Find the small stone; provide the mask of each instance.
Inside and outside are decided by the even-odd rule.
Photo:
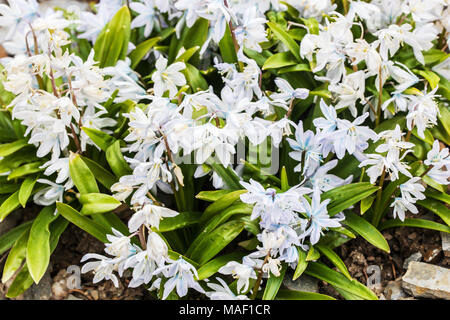
[[[69,294],[65,300],[84,300],[77,297],[72,294]]]
[[[408,239],[412,240],[416,239],[417,235],[414,231],[413,233],[412,233],[408,235]]]
[[[425,263],[412,261],[409,265],[406,273],[403,277],[402,282],[403,289],[415,297],[434,298],[450,300],[450,270],[448,269]]]
[[[411,256],[404,260],[403,267],[403,269],[407,269],[410,262],[415,261],[417,262],[421,260],[422,256],[421,252],[415,252],[417,253],[413,253]]]
[[[436,247],[436,248],[431,249],[425,252],[424,259],[425,262],[430,262],[436,258],[441,251],[441,249],[440,247]]]
[[[53,283],[52,288],[53,297],[59,300],[64,299],[67,295],[68,294],[67,287],[64,280],[60,280],[60,281]]]
[[[441,232],[442,249],[446,257],[450,257],[450,234],[446,232]]]
[[[21,299],[24,300],[49,300],[52,295],[52,290],[51,286],[52,280],[50,276],[49,270],[47,270],[47,271],[42,278],[39,283],[40,284],[34,284],[26,291],[21,295]]]
[[[292,281],[293,274],[291,273],[287,273],[285,277],[284,276],[283,284],[288,290],[299,291],[311,292],[318,293],[319,289],[318,284],[318,280],[309,276],[303,274],[299,278],[294,281],[293,279]]]
[[[408,296],[407,295],[403,290],[402,287],[402,283],[401,279],[399,279],[395,281],[390,281],[385,288],[384,293],[385,296],[387,300],[399,300]]]

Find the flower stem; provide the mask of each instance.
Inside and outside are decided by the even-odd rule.
[[[263,267],[267,262],[270,256],[270,251],[269,251],[266,256],[262,264],[260,269],[258,271],[258,275],[257,279],[253,288],[253,291],[251,299],[254,300],[255,300],[261,283],[262,282],[263,270],[262,272]]]
[[[382,211],[380,210],[382,193],[383,191],[383,186],[386,174],[386,169],[383,169],[383,171],[380,180],[379,187],[380,187],[377,193],[376,203],[375,205],[374,214],[372,220],[372,224],[376,227],[378,227],[378,225],[381,219]]]

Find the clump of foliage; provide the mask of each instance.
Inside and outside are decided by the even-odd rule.
[[[0,254],[7,254],[1,281],[13,280],[7,295],[14,298],[42,279],[61,235],[71,222],[105,244],[105,255],[89,253],[82,258],[83,272],[94,271],[94,283],[107,279],[116,285],[126,269],[133,272],[129,287],[144,286],[160,299],[179,299],[201,294],[212,299],[333,299],[326,295],[279,289],[285,275],[297,279],[304,273],[330,283],[345,299],[378,299],[372,291],[352,278],[335,249],[355,237],[363,237],[369,244],[389,253],[389,246],[380,231],[397,226],[410,226],[450,232],[448,204],[450,120],[448,100],[450,94],[448,45],[449,7],[437,0],[312,1],[186,0],[101,1],[88,12],[75,7],[42,11],[36,0],[10,0],[8,5],[0,4],[0,25],[3,34],[2,45],[11,56],[1,59],[0,96],[0,222],[19,207],[42,206],[36,217],[0,236]],[[414,218],[420,207],[435,213],[442,222]],[[324,261],[337,267],[333,271]],[[125,221],[123,213],[131,213]]]

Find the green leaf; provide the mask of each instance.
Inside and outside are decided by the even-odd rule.
[[[192,243],[191,243],[187,253],[189,255],[196,249],[197,245],[203,241],[215,228],[224,222],[228,220],[231,216],[239,214],[251,214],[253,207],[247,204],[238,203],[227,208],[219,214],[212,218],[203,229],[200,234],[196,237]]]
[[[86,194],[82,194],[79,199],[80,203],[84,205],[83,206],[81,212],[84,215],[100,214],[112,211],[121,205],[121,202],[113,197],[112,196],[100,193],[88,193]]]
[[[9,215],[9,214],[20,206],[19,198],[18,197],[19,191],[17,191],[11,195],[4,201],[0,207],[0,222],[4,220],[5,217]]]
[[[120,141],[117,140],[111,145],[107,148],[106,153],[106,158],[112,170],[117,177],[120,177],[131,173],[132,171],[129,166],[127,162],[126,162],[120,149]]]
[[[302,248],[297,248],[299,257],[296,269],[295,270],[293,277],[293,280],[295,280],[299,278],[303,273],[308,265],[308,261],[306,259],[306,252],[301,249]]]
[[[431,199],[427,198],[429,199],[422,200],[418,200],[416,203],[421,206],[429,210],[437,215],[449,226],[450,226],[450,211],[448,207],[436,200]]]
[[[106,150],[111,144],[115,142],[116,139],[109,134],[99,130],[85,127],[82,127],[82,129],[88,136],[101,150],[106,151]]]
[[[305,272],[305,273],[309,275],[317,278],[326,282],[335,287],[343,289],[349,292],[366,300],[378,300],[377,296],[369,289],[354,279],[350,280],[340,273],[336,271],[331,269],[323,264],[318,262],[310,262]]]
[[[431,198],[442,201],[448,204],[450,204],[450,195],[446,193],[433,191],[434,190],[426,190],[424,193],[427,198]]]
[[[414,72],[419,74],[422,76],[427,80],[431,87],[433,89],[437,87],[440,81],[440,77],[435,73],[429,70],[414,70]]]
[[[90,193],[99,193],[99,189],[94,176],[87,165],[81,158],[80,154],[71,153],[69,157],[69,169],[71,178],[78,190],[81,194]]]
[[[201,218],[200,222],[202,223],[209,220],[212,216],[221,211],[227,208],[231,205],[236,201],[239,200],[241,195],[247,192],[247,190],[243,189],[245,190],[239,190],[230,192],[224,195],[218,199],[206,208]]]
[[[327,191],[323,193],[321,199],[331,199],[331,200],[327,207],[329,216],[333,216],[361,200],[369,196],[373,193],[379,189],[379,187],[371,185],[370,183],[363,182],[361,183],[354,183],[341,186],[335,188],[331,190]]]
[[[19,190],[18,199],[20,204],[25,208],[27,202],[32,193],[34,187],[37,180],[37,178],[27,177],[23,182]]]
[[[361,200],[360,207],[360,214],[362,215],[372,206],[374,199],[375,201],[375,196],[370,196]]]
[[[220,52],[224,62],[232,64],[232,63],[236,63],[238,62],[236,50],[232,36],[229,26],[227,24],[226,28],[225,33],[222,39],[220,40],[219,45]]]
[[[293,72],[311,72],[311,69],[309,65],[307,64],[301,63],[303,64],[298,64],[291,66],[285,67],[278,70],[278,74],[283,74]],[[317,91],[311,91],[316,95]],[[311,95],[311,92],[310,93]]]
[[[158,230],[161,232],[165,232],[179,229],[187,227],[195,224],[199,222],[202,213],[196,212],[182,212],[174,217],[168,217],[161,220]]]
[[[32,278],[29,273],[27,265],[25,264],[19,272],[15,278],[13,282],[8,289],[6,296],[6,297],[11,298],[17,297],[30,287],[34,282]]]
[[[185,62],[185,63],[189,61],[190,59],[200,48],[199,46],[195,46],[185,51],[176,58],[175,62]]]
[[[297,291],[289,290],[279,290],[279,291],[276,297],[276,300],[336,300],[336,299],[330,296],[322,294],[310,292]]]
[[[342,223],[346,225],[360,235],[370,243],[380,249],[388,253],[390,252],[389,246],[386,240],[380,232],[371,224],[366,220],[362,218],[351,212],[346,212],[345,216],[346,216],[345,220]]]
[[[191,89],[195,92],[205,90],[209,89],[208,88],[208,84],[198,69],[194,66],[188,63],[185,63],[186,67],[185,69],[181,70],[181,71],[185,76],[188,83],[191,87]]]
[[[329,261],[333,263],[341,272],[343,274],[350,280],[352,280],[352,279],[349,273],[345,264],[339,256],[331,249],[324,245],[316,244],[315,246],[321,253],[327,257]]]
[[[224,181],[228,188],[236,190],[238,190],[242,189],[242,185],[240,183],[240,179],[233,170],[229,167],[225,168],[222,164],[215,163],[211,163],[210,165],[213,169]]]
[[[27,244],[29,233],[29,228],[27,228],[20,236],[15,242],[11,249],[5,262],[2,277],[2,282],[5,283],[10,279],[21,266],[26,257]]]
[[[136,47],[129,55],[129,57],[131,61],[131,69],[135,69],[140,62],[144,57],[161,39],[160,37],[154,37],[156,38],[151,38],[143,42],[136,46]]]
[[[81,157],[83,161],[88,167],[97,180],[105,187],[108,189],[110,189],[112,185],[118,181],[117,177],[115,176],[105,169],[100,165],[94,161],[83,156]]]
[[[433,230],[445,232],[450,233],[450,227],[436,222],[422,219],[412,218],[406,218],[403,222],[397,219],[389,220],[382,222],[379,227],[379,230],[384,230],[389,228],[398,227],[415,227]]]
[[[34,282],[29,272],[27,264],[25,264],[18,274],[9,288],[6,297],[11,298],[16,297],[21,294],[31,286]],[[50,229],[51,233],[50,240],[50,249],[51,253],[54,251],[58,243],[61,234],[66,228],[68,224],[68,221],[61,217],[59,217],[51,224]]]
[[[291,36],[278,25],[275,23],[271,22],[267,22],[267,24],[277,38],[288,48],[295,58],[299,61],[301,61],[300,52],[300,48],[296,41],[291,38]]]
[[[217,228],[206,236],[199,244],[195,247],[190,256],[191,259],[197,262],[201,265],[207,262],[211,259],[218,253],[227,245],[241,233],[244,228],[244,223],[241,221],[230,221]]]
[[[233,253],[223,255],[213,259],[199,268],[198,271],[198,280],[202,280],[206,279],[210,277],[218,271],[221,267],[227,264],[228,262],[233,261],[239,261],[245,256],[245,252],[231,252]]]
[[[285,67],[289,66],[296,65],[298,62],[294,56],[289,52],[287,51],[288,52],[283,52],[275,54],[268,58],[265,62],[262,68],[262,70],[272,69]]]
[[[90,234],[99,240],[104,243],[108,242],[106,235],[112,232],[107,228],[80,214],[79,212],[68,205],[63,203],[57,202],[57,208],[58,212],[68,220],[77,226]]]
[[[284,192],[288,190],[289,190],[289,182],[285,166],[283,166],[280,175],[281,179],[281,190]]]
[[[283,264],[282,268],[280,271],[280,275],[277,277],[270,273],[270,277],[267,281],[262,299],[263,300],[274,300],[277,295],[279,289],[283,281],[287,268],[287,264]]]
[[[41,165],[44,164],[40,161],[36,162],[34,162],[23,165],[16,169],[12,170],[10,174],[8,176],[7,180],[12,180],[23,176],[42,171]]]
[[[127,6],[123,6],[105,26],[99,35],[94,45],[95,54],[94,59],[100,62],[99,66],[102,68],[116,65],[118,60],[125,60],[127,53],[131,30],[130,28],[131,18],[129,10]]]
[[[9,231],[1,236],[0,237],[0,255],[2,254],[11,248],[16,241],[22,234],[24,231],[29,229],[30,228],[33,221],[27,221]]]
[[[310,18],[306,19],[307,18],[303,18],[301,19],[305,25],[308,29],[311,34],[319,34],[319,25],[318,21],[314,18]]]
[[[17,151],[23,148],[29,144],[24,140],[18,140],[13,142],[4,144],[0,144],[0,157],[5,157],[12,154]]]
[[[41,210],[31,227],[27,247],[27,264],[29,272],[35,283],[39,283],[48,267],[50,258],[50,232],[49,225],[58,217],[54,214],[55,210],[54,206],[48,206]]]
[[[315,250],[314,246],[310,246],[310,247],[306,256],[305,261],[309,262],[310,261],[315,261],[319,259],[320,257],[320,252],[316,250]]]
[[[209,202],[214,202],[216,201],[225,195],[234,191],[232,190],[223,189],[223,190],[206,191],[202,191],[197,194],[195,198],[197,198],[197,199]]]

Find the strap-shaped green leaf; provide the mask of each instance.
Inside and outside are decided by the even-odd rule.
[[[374,186],[369,183],[361,182],[363,183],[354,183],[346,185],[340,186],[322,194],[322,200],[327,199],[331,199],[331,200],[327,207],[329,216],[332,216],[348,208],[359,201],[369,196],[379,189],[379,186]]]
[[[106,158],[112,170],[117,177],[120,177],[131,173],[132,172],[128,164],[125,160],[123,155],[120,149],[120,141],[118,140],[111,145],[107,148],[106,153]]]
[[[211,259],[240,234],[244,228],[244,223],[240,221],[230,221],[217,228],[213,231],[204,237],[193,250],[190,256],[191,259],[202,265],[207,262]]]
[[[195,224],[199,222],[202,213],[196,212],[182,212],[177,215],[173,217],[164,218],[160,223],[158,231],[165,232],[179,229],[187,227]]]
[[[224,195],[218,199],[205,209],[200,222],[202,223],[209,220],[212,217],[217,213],[227,208],[240,198],[241,195],[247,192],[247,190],[243,189],[245,190],[239,190],[230,192]]]
[[[66,204],[57,202],[57,209],[60,214],[69,221],[90,234],[96,238],[104,243],[108,242],[106,235],[112,232],[105,227],[82,215],[76,210]]]
[[[341,272],[343,274],[350,280],[352,279],[349,273],[345,264],[339,256],[330,248],[324,245],[316,244],[315,246],[323,255],[327,257],[329,261],[333,263]]]
[[[99,193],[99,189],[94,176],[79,154],[71,153],[69,159],[69,167],[70,175],[74,183],[78,190],[81,194],[90,193]]]
[[[5,262],[2,277],[2,282],[5,283],[10,279],[21,266],[24,261],[26,257],[27,244],[29,235],[29,228],[27,228],[20,236],[15,242],[11,249]]]
[[[449,226],[450,226],[450,211],[448,207],[436,200],[432,199],[423,199],[425,200],[420,200],[416,202],[419,205],[429,210],[437,215]]]
[[[379,231],[390,228],[397,227],[415,227],[422,228],[439,231],[450,233],[450,227],[436,222],[423,219],[411,218],[406,218],[403,222],[397,219],[388,220],[381,223],[379,227]]]
[[[223,38],[220,40],[219,45],[221,55],[225,63],[236,63],[238,62],[236,50],[235,46],[229,26],[227,24],[226,29]]]
[[[195,197],[197,199],[209,202],[214,202],[218,200],[225,195],[234,191],[232,190],[223,189],[223,190],[206,191],[202,191],[198,193]]]
[[[35,283],[39,283],[49,264],[50,256],[50,225],[57,217],[55,214],[55,206],[48,206],[41,210],[31,226],[27,247],[27,265],[30,273]]]
[[[108,22],[100,33],[94,45],[95,57],[94,55],[95,60],[100,62],[100,67],[114,66],[118,60],[123,60],[126,58],[130,36],[131,29],[130,28],[131,18],[129,10],[127,6],[122,6],[113,17],[110,22]]]
[[[292,54],[299,62],[301,61],[300,52],[300,48],[296,41],[284,30],[278,25],[275,23],[271,22],[267,22],[267,24],[272,31],[279,40],[289,49]]]
[[[296,291],[290,290],[279,290],[279,291],[276,297],[276,300],[336,300],[336,299],[330,296],[322,294],[311,292]]]
[[[131,61],[131,69],[135,69],[140,62],[144,57],[161,39],[160,37],[154,37],[156,38],[151,38],[143,42],[136,46],[136,47],[129,55],[129,57]]]
[[[106,151],[106,150],[111,144],[115,142],[116,139],[109,134],[99,130],[85,127],[82,127],[82,129],[88,136],[101,150]]]
[[[343,289],[349,292],[366,300],[378,300],[377,296],[372,291],[362,284],[355,280],[350,280],[340,273],[332,269],[321,263],[317,262],[310,262],[305,272],[305,273],[309,275],[317,278],[326,282],[335,287]]]
[[[110,189],[112,185],[118,181],[117,177],[96,162],[86,157],[82,156],[82,159],[87,166],[95,177],[102,185],[108,189]]]
[[[100,193],[89,193],[87,194],[82,194],[79,199],[80,203],[84,205],[82,208],[81,213],[85,215],[98,214],[109,212],[115,209],[122,204],[120,201],[109,195]]]
[[[12,154],[28,145],[27,141],[23,140],[18,140],[13,142],[4,144],[0,144],[0,157],[5,157]]]
[[[0,236],[0,255],[7,251],[9,249],[10,249],[17,239],[21,236],[24,231],[30,228],[33,221],[28,221],[24,223],[23,223],[4,234]]]
[[[342,223],[346,225],[360,235],[370,243],[384,251],[389,253],[390,251],[389,245],[383,235],[371,224],[366,220],[362,218],[351,212],[345,212],[346,218]]]
[[[308,261],[306,261],[306,256],[307,256],[306,252],[301,249],[302,248],[297,248],[298,252],[298,257],[299,255],[297,266],[294,273],[293,278],[293,280],[295,280],[301,276],[306,269],[306,268],[308,265]]]
[[[25,208],[27,202],[32,193],[34,187],[37,180],[37,177],[27,177],[23,182],[19,190],[18,198],[21,205]]]

